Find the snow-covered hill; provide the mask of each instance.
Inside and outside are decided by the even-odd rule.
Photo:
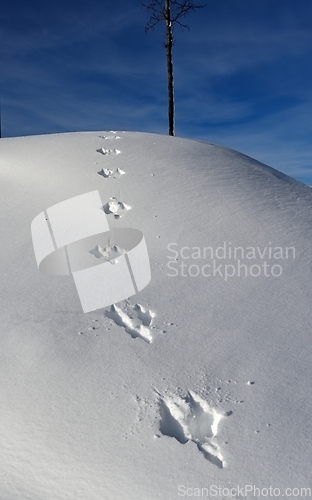
[[[312,195],[311,188],[242,154],[211,144],[159,135],[111,131],[12,138],[0,140],[1,198],[1,269],[0,496],[1,500],[104,500],[171,499],[184,497],[245,498],[272,496],[307,497],[311,486],[311,394],[312,365],[311,354],[311,278]],[[144,233],[151,269],[151,281],[141,292],[113,305],[84,314],[71,276],[47,276],[38,271],[31,235],[31,223],[38,214],[63,201],[98,190],[110,228],[136,228]],[[105,249],[99,246],[93,250],[95,260],[105,258]]]

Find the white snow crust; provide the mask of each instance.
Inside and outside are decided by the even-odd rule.
[[[5,500],[147,500],[203,497],[211,486],[219,487],[218,499],[233,498],[225,490],[250,485],[259,488],[279,488],[282,496],[287,488],[311,488],[312,446],[311,391],[312,369],[311,287],[312,189],[241,153],[208,143],[146,133],[98,131],[90,132],[0,139],[1,207],[1,255],[0,472],[0,499]],[[62,201],[98,189],[111,227],[131,227],[143,231],[148,249],[152,278],[148,286],[136,295],[104,309],[83,314],[73,280],[65,276],[44,276],[37,270],[30,230],[31,221],[41,212]],[[237,274],[238,259],[233,258],[234,247],[241,247],[246,252],[242,263],[261,270],[260,276]],[[226,259],[216,258],[224,275],[205,276],[212,265],[210,251],[225,248]],[[238,493],[235,498],[256,498],[250,490]],[[280,276],[272,276],[273,265],[282,267]],[[247,260],[246,253],[252,246],[256,256]],[[118,151],[113,145],[118,138]],[[111,175],[117,171],[127,175]]]

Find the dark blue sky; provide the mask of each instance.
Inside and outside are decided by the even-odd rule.
[[[162,45],[164,26],[160,24],[146,35],[144,28],[150,16],[139,0],[38,1],[11,0],[2,4],[0,16],[1,56],[2,137],[61,132],[115,129],[167,133],[167,91],[165,50]],[[206,0],[208,5],[185,18],[191,31],[175,29],[174,61],[176,101],[176,135],[212,142],[236,149],[312,185],[312,2],[308,0]]]

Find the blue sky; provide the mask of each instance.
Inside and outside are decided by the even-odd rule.
[[[139,0],[38,1],[10,0],[1,7],[0,26],[2,137],[77,131],[100,130],[132,130],[167,134],[167,83],[165,51],[162,45],[164,28],[162,24],[146,34],[144,28],[150,16]],[[191,31],[175,29],[174,68],[176,107],[176,135],[220,144],[243,152],[308,184],[312,184],[312,3],[308,0],[207,0],[207,6],[189,15],[185,20]]]

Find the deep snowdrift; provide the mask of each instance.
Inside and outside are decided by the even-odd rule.
[[[1,196],[1,329],[0,496],[2,500],[109,499],[167,499],[196,496],[230,498],[228,488],[248,488],[237,492],[236,498],[253,498],[257,488],[278,488],[286,497],[285,488],[311,488],[311,299],[312,189],[240,153],[211,144],[151,134],[115,132],[92,132],[5,139],[0,140]],[[31,222],[38,214],[61,201],[98,190],[111,228],[134,228],[144,232],[151,268],[151,282],[136,295],[114,305],[84,315],[72,277],[45,275],[38,272],[31,236]],[[105,248],[93,248],[94,258],[106,258]],[[296,489],[289,496],[299,496]]]

